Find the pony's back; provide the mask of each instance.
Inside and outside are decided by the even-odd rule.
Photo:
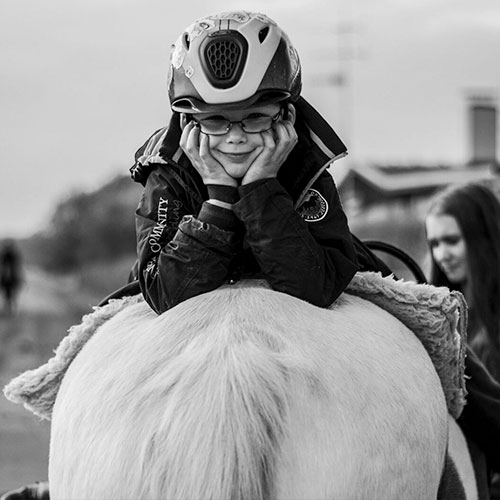
[[[193,298],[157,317],[144,303],[129,307],[103,325],[71,365],[60,388],[53,414],[49,475],[52,500],[91,499],[257,500],[262,499],[427,499],[436,497],[446,447],[447,411],[438,377],[420,342],[398,320],[364,300],[344,293],[331,310],[321,309],[284,294],[259,287],[233,285]]]

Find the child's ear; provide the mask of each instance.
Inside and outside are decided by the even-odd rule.
[[[287,119],[293,123],[291,124],[295,124],[296,116],[296,110],[292,103],[288,103],[288,113]]]

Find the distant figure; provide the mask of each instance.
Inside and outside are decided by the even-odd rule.
[[[21,257],[18,249],[14,241],[9,239],[4,242],[3,247],[0,251],[0,283],[4,300],[4,309],[9,316],[17,310],[17,299],[22,283]]]

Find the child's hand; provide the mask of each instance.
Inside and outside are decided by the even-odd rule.
[[[298,137],[294,127],[295,115],[295,108],[290,103],[289,108],[289,119],[278,121],[273,129],[261,133],[264,140],[264,144],[260,153],[252,163],[242,180],[242,185],[258,180],[268,178],[275,178],[279,170],[292,150],[298,142]]]
[[[223,167],[211,154],[209,148],[209,137],[201,132],[192,120],[191,122],[187,123],[183,130],[180,141],[180,146],[202,178],[205,185],[210,184],[237,186],[237,180],[230,176]]]

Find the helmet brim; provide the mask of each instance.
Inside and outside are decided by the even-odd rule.
[[[291,93],[281,90],[264,90],[255,94],[249,98],[241,101],[228,103],[207,103],[199,99],[191,97],[182,97],[175,100],[171,105],[172,110],[182,113],[191,114],[195,113],[218,112],[225,110],[245,109],[251,106],[255,106],[271,104],[282,102],[291,99]]]

